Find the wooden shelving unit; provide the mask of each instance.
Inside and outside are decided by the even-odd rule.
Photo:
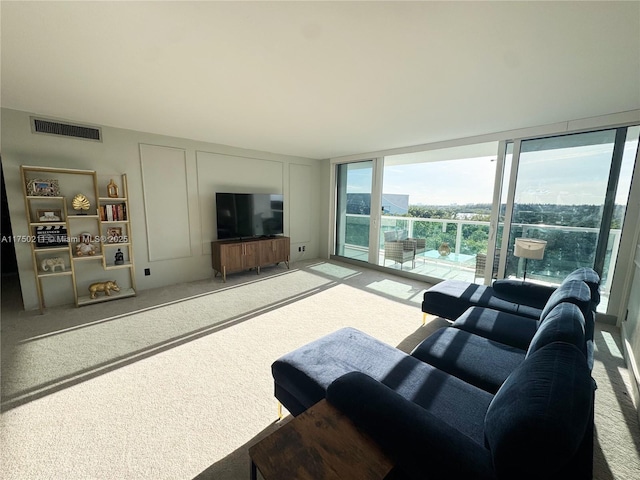
[[[126,175],[119,176],[116,185],[123,194],[113,197],[108,195],[106,182],[102,193],[96,171],[28,166],[21,166],[21,173],[29,233],[26,239],[30,244],[38,297],[41,313],[46,308],[44,292],[52,278],[70,278],[75,305],[79,306],[136,295],[135,275],[127,193]],[[93,300],[88,293],[88,286],[93,282],[116,281],[121,291],[110,291],[111,295],[99,294]],[[121,204],[126,215],[116,221],[102,221],[100,215],[102,205]],[[78,256],[75,249],[83,233],[90,234],[95,249],[92,255]],[[82,193],[90,203],[86,214],[74,212],[71,199],[78,193]],[[108,234],[110,226],[126,233],[126,242],[112,243]],[[115,253],[119,247],[123,251],[123,264],[115,265]],[[39,184],[44,185],[56,183],[54,188],[33,192]],[[107,277],[107,271],[112,275],[118,274],[116,278]],[[46,212],[44,216],[38,216],[42,212]],[[52,221],[42,221],[48,217]]]

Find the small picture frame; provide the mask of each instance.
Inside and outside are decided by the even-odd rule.
[[[123,236],[122,231],[122,227],[109,227],[106,232],[107,242],[110,243],[121,243],[127,241]]]
[[[40,196],[51,197],[60,196],[59,184],[57,179],[29,179],[26,186],[28,196]]]
[[[36,212],[36,220],[39,222],[63,222],[62,213],[62,209],[38,209]]]

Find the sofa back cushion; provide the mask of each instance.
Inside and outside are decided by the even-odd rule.
[[[540,318],[540,322],[544,322],[545,319],[554,308],[561,303],[565,302],[572,303],[579,307],[585,318],[591,311],[591,299],[589,287],[582,281],[575,280],[562,283],[549,298],[542,311]]]
[[[600,295],[599,291],[600,277],[592,268],[586,267],[581,267],[571,273],[564,279],[563,283],[577,280],[585,282],[589,288],[594,306],[597,306],[600,301]]]
[[[536,351],[549,344],[558,341],[569,343],[576,346],[586,357],[587,353],[585,334],[585,321],[582,313],[578,307],[571,303],[564,302],[554,307],[539,326],[529,345],[526,356],[527,358]]]
[[[552,293],[553,287],[541,285],[534,283],[521,280],[511,279],[499,279],[492,284],[492,288],[497,295],[506,300],[511,300],[517,303],[524,303],[542,308]]]
[[[577,460],[577,453],[588,429],[593,403],[593,386],[584,356],[574,345],[561,342],[555,342],[539,349],[514,370],[493,398],[485,417],[485,437],[487,446],[491,453],[497,478],[531,479],[538,478],[552,478],[560,471],[571,467]]]

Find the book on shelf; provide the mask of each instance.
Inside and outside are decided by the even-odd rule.
[[[119,204],[113,204],[101,205],[99,211],[100,220],[112,222],[113,221],[126,221],[127,219],[126,205],[123,203]]]

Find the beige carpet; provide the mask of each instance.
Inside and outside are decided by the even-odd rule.
[[[435,318],[422,328],[420,304],[426,284],[336,262],[310,261],[295,263],[289,271],[283,267],[267,268],[258,276],[251,272],[230,276],[227,285],[217,279],[140,293],[139,297],[79,308],[53,308],[44,315],[18,311],[3,281],[2,320],[2,414],[0,418],[1,464],[0,476],[4,479],[192,479],[237,480],[248,478],[248,446],[278,427],[270,366],[277,357],[305,343],[344,326],[356,327],[386,342],[408,350],[435,329],[448,323]],[[594,370],[599,386],[597,419],[596,478],[636,479],[640,468],[637,418],[628,393],[628,375],[614,347],[620,348],[619,332],[613,327],[598,330],[598,361]]]

